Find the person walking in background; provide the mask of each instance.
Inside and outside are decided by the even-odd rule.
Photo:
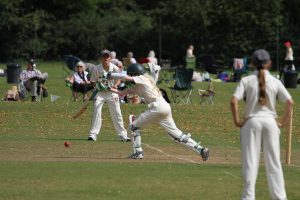
[[[242,172],[244,184],[244,188],[241,199],[246,200],[255,199],[255,186],[259,165],[261,147],[264,154],[265,164],[271,198],[275,200],[283,200],[287,199],[285,188],[283,173],[280,160],[280,130],[279,128],[288,123],[289,117],[291,114],[293,103],[292,98],[281,82],[270,74],[269,70],[271,67],[271,61],[269,53],[266,50],[260,49],[253,53],[252,58],[252,63],[256,68],[253,74],[243,78],[242,79],[236,89],[231,100],[231,109],[235,125],[240,128],[242,159]],[[285,111],[282,120],[278,121],[277,118],[278,117],[275,109],[277,99],[285,103]],[[238,101],[244,99],[245,99],[246,105],[245,107],[244,120],[240,120],[238,113]]]
[[[285,59],[285,64],[284,71],[289,70],[295,70],[294,61],[293,52],[292,45],[293,44],[289,41],[285,42],[284,44],[286,48],[286,55],[284,61]]]
[[[155,54],[154,50],[150,50],[148,54],[147,60],[148,59],[150,63],[157,65],[158,63],[156,56],[155,58]]]
[[[94,99],[94,108],[91,127],[89,133],[88,140],[92,141],[96,141],[99,133],[101,129],[102,121],[102,108],[105,102],[106,102],[109,108],[110,114],[113,121],[113,124],[117,133],[122,141],[127,142],[131,140],[127,136],[127,132],[124,126],[123,119],[120,107],[119,96],[113,92],[109,91],[109,88],[117,88],[120,82],[121,81],[109,80],[107,78],[108,73],[115,72],[119,72],[118,67],[110,62],[111,58],[111,54],[110,51],[106,49],[100,52],[100,65],[96,66],[92,72],[90,80],[93,85],[98,89],[98,92]]]
[[[173,119],[170,104],[167,103],[163,97],[159,89],[155,84],[151,76],[147,74],[145,68],[140,64],[133,64],[128,67],[127,75],[122,74],[116,75],[111,75],[112,78],[120,78],[132,84],[132,88],[121,91],[111,87],[111,91],[121,95],[130,94],[136,94],[144,98],[148,105],[148,110],[147,110],[136,118],[133,114],[129,116],[129,121],[130,127],[132,131],[133,153],[128,158],[135,159],[143,159],[143,152],[141,140],[141,132],[140,128],[152,123],[153,124],[159,124],[168,134],[171,138],[175,140],[201,155],[203,161],[207,160],[209,156],[209,150],[201,145],[191,138],[191,134],[183,132],[177,128]]]

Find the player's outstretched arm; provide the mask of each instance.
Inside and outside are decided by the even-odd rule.
[[[117,94],[121,95],[125,95],[134,93],[132,89],[128,89],[124,90],[121,91],[115,88],[110,88],[110,92],[111,91]]]

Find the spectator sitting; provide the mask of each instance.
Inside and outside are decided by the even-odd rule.
[[[147,57],[150,63],[157,65],[158,63],[156,56],[155,58],[155,53],[152,49],[150,52],[149,50],[148,56],[149,57]]]
[[[127,54],[127,58],[130,58],[130,63],[133,64],[137,63],[136,59],[133,57],[133,53],[132,52],[128,52]]]
[[[20,75],[21,87],[22,88],[20,92],[21,92],[23,97],[25,97],[26,91],[30,91],[31,93],[31,100],[32,102],[36,102],[37,101],[36,97],[40,94],[41,89],[46,93],[46,89],[43,85],[48,77],[48,73],[43,73],[43,74],[38,70],[36,69],[36,65],[34,59],[30,59],[27,64],[27,69],[23,70]]]
[[[119,67],[120,69],[123,65],[122,62],[118,59],[116,57],[116,52],[115,51],[111,51],[111,61],[110,62],[115,65]]]
[[[74,101],[77,101],[78,99],[78,92],[82,93],[84,96],[84,101],[87,100],[88,96],[87,97],[87,92],[92,88],[87,76],[89,72],[85,71],[85,64],[81,61],[79,61],[76,65],[75,71],[72,77],[66,80],[73,84],[72,85]]]

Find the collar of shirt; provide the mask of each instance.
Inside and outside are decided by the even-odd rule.
[[[265,78],[266,81],[270,80],[271,76],[272,76],[268,70],[264,70]],[[254,73],[252,74],[257,76],[258,74],[258,70],[256,70],[253,72]]]

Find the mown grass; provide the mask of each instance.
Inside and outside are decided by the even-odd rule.
[[[173,116],[178,127],[184,131],[191,132],[194,138],[212,149],[211,158],[207,163],[192,164],[188,160],[199,161],[199,157],[169,139],[161,128],[151,125],[143,129],[143,142],[162,150],[173,157],[167,156],[145,146],[145,159],[141,161],[132,161],[124,158],[131,152],[131,144],[119,142],[115,132],[106,105],[103,110],[103,127],[98,141],[94,143],[86,141],[91,119],[92,105],[83,116],[74,121],[70,117],[82,103],[70,101],[70,91],[64,84],[62,69],[64,63],[41,63],[38,66],[42,72],[47,71],[50,76],[46,85],[50,94],[61,96],[56,102],[51,102],[49,97],[40,103],[14,103],[0,102],[0,199],[146,199],[239,199],[242,187],[242,181],[240,177],[239,148],[239,130],[233,126],[228,102],[237,83],[221,83],[216,85],[216,92],[215,105],[200,105],[196,90],[207,87],[207,83],[193,83],[194,87],[192,98],[193,104],[189,105],[172,104]],[[284,166],[284,171],[287,191],[289,199],[299,199],[300,158],[299,103],[299,89],[289,89],[296,103],[294,110],[292,154],[292,166]],[[257,199],[269,199],[265,171],[262,164],[257,183]],[[126,127],[128,126],[127,117],[130,113],[139,114],[145,109],[146,105],[121,104]],[[0,95],[11,86],[6,83],[6,78],[0,76]],[[282,161],[284,162],[285,133],[284,129],[281,137],[282,153]],[[65,140],[71,141],[71,145],[68,149],[62,145]],[[169,95],[169,90],[166,84],[159,85],[166,89]],[[280,115],[283,110],[281,103],[278,107]],[[187,158],[181,161],[175,157]]]

